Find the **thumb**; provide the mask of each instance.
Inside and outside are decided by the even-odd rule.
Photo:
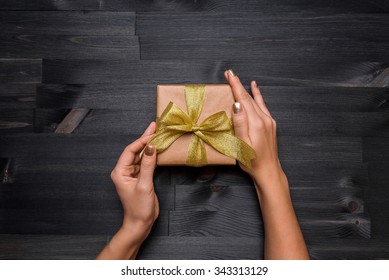
[[[251,142],[249,136],[249,131],[248,118],[246,112],[243,108],[242,104],[236,101],[233,105],[233,111],[232,118],[236,137],[237,137],[245,142],[251,146]]]
[[[140,165],[139,178],[139,184],[143,187],[149,187],[153,185],[153,176],[156,165],[156,153],[154,145],[148,144],[145,148],[141,161]]]

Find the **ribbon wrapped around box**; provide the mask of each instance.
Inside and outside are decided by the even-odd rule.
[[[158,155],[157,165],[184,165],[193,166],[216,165],[234,165],[237,160],[247,167],[251,169],[251,160],[255,158],[255,151],[247,144],[235,136],[231,119],[232,106],[235,101],[230,85],[215,85],[157,85],[157,131],[148,143],[155,145]]]

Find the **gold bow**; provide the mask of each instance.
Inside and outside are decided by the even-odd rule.
[[[192,135],[188,150],[188,154],[186,164],[190,166],[202,166],[207,164],[207,157],[204,142],[208,144],[221,153],[237,160],[251,170],[251,160],[256,157],[255,151],[245,142],[234,136],[233,126],[231,121],[227,116],[224,110],[207,117],[200,125],[196,124],[202,109],[205,92],[205,85],[185,85],[185,95],[188,114],[184,112],[175,104],[170,102],[161,115],[157,120],[157,131],[149,142],[155,146],[157,153],[163,152],[175,141],[183,135],[187,133],[192,133]]]

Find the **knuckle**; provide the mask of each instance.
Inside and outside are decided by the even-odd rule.
[[[241,115],[234,116],[233,120],[235,128],[236,127],[244,127],[246,124],[246,116],[245,118],[244,114],[239,114]]]
[[[256,122],[255,121],[255,125],[256,129],[262,131],[266,129],[266,127],[265,122],[261,119],[259,120]]]

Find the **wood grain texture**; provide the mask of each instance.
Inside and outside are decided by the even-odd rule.
[[[40,235],[6,234],[0,234],[0,259],[5,260],[29,260],[33,259],[48,260],[68,260],[94,259],[106,244],[109,236],[101,235],[50,235],[44,234]]]
[[[190,38],[180,39],[150,36],[144,36],[140,37],[141,52],[141,58],[145,60],[162,60],[166,59],[181,60],[199,59],[220,60],[257,60],[263,63],[280,63],[284,62],[293,63],[297,63],[304,61],[319,63],[328,62],[358,63],[366,61],[374,61],[385,62],[389,60],[389,55],[387,51],[389,46],[389,42],[374,41],[368,40],[357,40],[342,38],[329,38],[321,37],[320,39],[298,38],[267,39],[259,38],[254,35],[250,37],[230,38],[222,38],[218,39],[208,38]]]
[[[306,11],[317,12],[321,14],[339,12],[347,13],[360,12],[367,13],[388,11],[386,4],[380,5],[374,1],[351,1],[353,0],[340,1],[330,0],[332,1],[318,0],[313,1],[305,0],[291,0],[293,1],[278,0],[270,2],[261,0],[242,0],[238,2],[231,0],[199,0],[195,1],[161,0],[136,0],[136,7],[137,11],[156,11],[160,12],[175,11],[183,12],[200,11],[245,11],[250,12],[261,11],[264,15],[273,14],[278,14],[282,12],[286,13]],[[381,2],[383,0],[377,0]]]
[[[70,111],[57,127],[55,131],[55,133],[66,133],[68,134],[73,132],[77,128],[87,115],[90,111],[89,109],[81,108],[75,108]]]
[[[123,210],[103,210],[97,209],[89,210],[73,209],[67,206],[66,211],[60,208],[56,208],[53,203],[50,208],[47,204],[38,208],[13,209],[9,208],[5,209],[0,209],[0,234],[57,234],[62,235],[73,234],[92,235],[96,234],[100,235],[114,235],[121,227],[123,220]],[[158,219],[154,224],[152,231],[149,235],[164,236],[168,235],[168,217],[167,212],[162,210],[159,215]]]
[[[166,259],[172,260],[177,259],[258,259],[263,259],[263,241],[257,237],[253,238],[247,237],[174,237],[168,236],[170,237],[158,237],[148,239],[142,246],[137,259],[157,259],[161,260]]]
[[[212,184],[208,186],[184,185],[175,185],[175,210],[196,211],[232,211],[258,213],[259,207],[257,195],[253,185],[230,185],[226,186]],[[316,182],[292,183],[290,185],[292,200],[297,213],[302,215],[307,212],[313,216],[317,215],[313,213],[329,213],[333,214],[346,213],[364,213],[364,189],[359,185],[352,185],[347,188],[340,188],[334,184],[328,183],[324,184],[319,178]]]
[[[97,210],[121,210],[122,207],[116,192],[115,187],[110,178],[110,173],[113,169],[115,160],[85,160],[76,158],[72,160],[66,159],[43,159],[24,158],[20,159],[13,159],[8,167],[8,178],[7,182],[0,190],[0,209],[13,208],[11,209],[37,208],[74,209],[89,211]],[[156,169],[154,179],[155,190],[159,199],[160,209],[165,210],[169,210],[174,208],[174,186],[169,184],[170,178],[169,170],[161,167]]]
[[[263,259],[263,241],[255,237],[177,237],[157,237],[146,241],[139,254],[139,259],[243,259]],[[387,259],[389,255],[389,251],[385,245],[389,243],[384,239],[373,240],[359,239],[345,239],[343,238],[322,240],[317,238],[313,241],[308,240],[308,249],[311,256],[315,259]]]
[[[311,87],[269,86],[261,86],[261,92],[264,97],[267,106],[271,112],[278,110],[286,112],[364,112],[389,111],[389,89],[383,88]],[[156,89],[155,85],[149,84],[103,84],[41,84],[37,85],[37,89],[36,106],[40,108],[59,108],[63,109],[76,107],[96,109],[122,109],[131,110],[141,107],[148,112],[153,112],[156,105]]]
[[[388,241],[384,239],[358,240],[358,241],[350,239],[329,239],[325,241],[315,238],[317,239],[308,241],[308,245],[309,251],[311,258],[325,260],[342,259],[363,260],[376,259],[376,260],[389,258]]]
[[[74,158],[81,157],[87,159],[100,158],[118,158],[124,148],[138,137],[138,135],[86,135],[40,134],[25,134],[21,135],[7,135],[0,138],[0,157],[36,157],[57,158]],[[281,160],[308,161],[328,161],[361,162],[362,158],[361,139],[349,137],[286,137],[279,137],[279,154]]]
[[[1,134],[12,133],[33,132],[34,109],[22,109],[18,110],[12,109],[2,109],[0,112],[0,130]]]
[[[69,58],[79,59],[83,58],[108,59],[130,59],[135,60],[139,59],[139,45],[138,38],[134,36],[100,36],[78,35],[73,36],[67,35],[0,35],[0,53],[2,58],[22,58],[26,57],[33,58],[46,58],[50,59]]]
[[[181,211],[178,210],[170,212],[169,227],[169,236],[204,236],[227,237],[264,237],[263,224],[260,212],[236,211]],[[370,239],[370,220],[362,214],[355,215],[343,214],[338,214],[326,215],[322,213],[316,216],[311,216],[305,212],[304,215],[299,215],[298,219],[303,233],[307,238],[321,236],[321,238],[354,238],[356,237]]]
[[[386,34],[389,32],[389,26],[386,14],[339,14],[323,15],[319,16],[304,12],[283,14],[267,14],[263,12],[237,12],[229,11],[227,12],[198,12],[188,13],[176,12],[162,13],[158,12],[138,13],[136,23],[136,31],[138,36],[146,36],[161,37],[161,39],[178,38],[186,39],[195,38],[218,38],[222,40],[226,38],[241,37],[255,37],[269,40],[284,39],[303,39],[344,38],[365,40],[369,40],[374,37],[379,41],[387,41],[389,38]]]
[[[29,35],[69,35],[73,36],[80,35],[91,35],[104,36],[108,35],[112,36],[117,35],[135,35],[135,13],[131,12],[108,12],[110,11],[98,12],[68,11],[52,11],[48,12],[42,11],[0,11],[0,25],[2,28],[2,34]]]
[[[0,58],[0,83],[41,83],[42,59],[4,59]]]
[[[198,59],[187,61],[120,61],[90,60],[43,60],[42,82],[50,84],[77,84],[100,83],[129,83],[144,84],[183,83],[226,83],[223,73],[226,69],[233,69],[241,77],[241,81],[247,86],[251,80],[256,80],[259,85],[267,85],[328,86],[358,87],[365,86],[389,66],[387,63],[370,62],[354,63],[340,63],[324,61],[311,62],[304,60],[296,64],[288,61],[267,63],[264,61],[260,63],[245,61],[216,61],[202,60]]]
[[[368,173],[368,163],[361,164],[359,161],[332,161],[322,157],[322,161],[306,161],[282,160],[282,167],[287,176],[291,188],[302,186],[334,188],[346,189],[350,188],[359,189],[365,189],[369,186]],[[223,190],[224,187],[233,186],[247,186],[252,187],[253,183],[251,178],[237,166],[210,166],[202,168],[176,167],[172,168],[171,173],[171,184],[176,185],[200,185],[213,191]],[[208,172],[208,176],[203,175]]]
[[[51,11],[58,10],[103,10],[134,11],[135,7],[135,2],[132,0],[105,0],[101,1],[95,0],[85,0],[81,1],[77,0],[38,0],[34,1],[26,0],[0,0],[0,10],[26,10],[30,11],[39,10],[47,10]]]
[[[31,109],[36,107],[36,84],[33,83],[29,84],[0,84],[0,109]]]
[[[33,131],[37,133],[49,133],[54,132],[63,119],[65,118],[69,111],[68,109],[52,110],[54,109],[41,109],[37,108],[39,109],[34,109],[33,126]]]
[[[364,138],[363,139],[363,160],[367,162],[374,161],[387,161],[389,158],[389,143],[388,139],[384,138],[376,137],[366,137]]]

